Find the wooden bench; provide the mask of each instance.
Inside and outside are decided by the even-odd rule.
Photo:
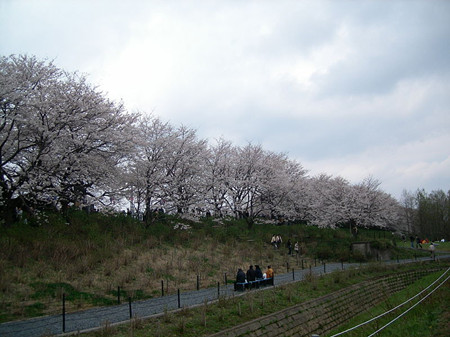
[[[260,288],[261,286],[274,285],[274,277],[271,278],[261,279],[254,280],[256,281],[238,282],[234,282],[234,290],[237,291],[243,291],[246,289]]]

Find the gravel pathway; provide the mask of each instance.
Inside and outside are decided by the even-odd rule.
[[[235,292],[232,285],[223,285],[213,288],[201,289],[197,291],[191,291],[178,294],[161,297],[135,302],[118,305],[91,309],[66,314],[64,330],[63,332],[63,314],[41,317],[19,321],[14,321],[0,324],[0,337],[24,337],[58,335],[67,335],[90,330],[105,326],[106,322],[112,324],[129,321],[131,309],[131,317],[144,318],[176,309],[201,305],[207,302],[216,301],[220,297],[240,296],[246,292]],[[302,280],[309,273],[317,275],[360,266],[360,264],[338,263],[328,263],[305,269],[297,269],[292,272],[276,275],[274,281],[275,286]],[[427,257],[414,260],[384,261],[389,264],[414,262],[432,260]],[[441,255],[438,259],[450,258],[450,255]]]

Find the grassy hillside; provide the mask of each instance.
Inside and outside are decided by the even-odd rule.
[[[264,269],[269,263],[273,266],[276,273],[284,273],[290,268],[305,268],[319,260],[334,261],[366,261],[365,257],[350,250],[352,241],[369,241],[381,250],[390,250],[393,256],[401,258],[413,257],[418,251],[395,248],[401,243],[388,232],[371,230],[360,230],[357,238],[353,237],[347,229],[324,229],[298,224],[280,226],[268,223],[257,224],[250,232],[245,222],[224,219],[220,220],[206,219],[195,221],[160,214],[157,222],[148,227],[132,218],[122,215],[87,214],[80,211],[73,211],[64,217],[60,214],[49,213],[0,229],[0,321],[4,321],[59,312],[62,293],[66,293],[68,310],[78,310],[93,306],[117,303],[118,286],[122,297],[129,296],[138,299],[161,296],[161,281],[164,281],[164,293],[174,293],[178,289],[185,290],[196,289],[198,276],[202,288],[225,282],[225,275],[230,283],[234,279],[237,268],[247,269],[250,264],[260,264]],[[299,241],[302,255],[290,257],[284,243],[280,249],[273,249],[269,241],[274,233],[281,235],[285,243],[290,238],[292,242]]]

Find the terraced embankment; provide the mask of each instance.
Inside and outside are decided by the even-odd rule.
[[[310,336],[314,334],[322,335],[345,322],[369,308],[385,300],[395,293],[405,288],[419,279],[432,272],[442,270],[443,268],[429,268],[422,270],[417,270],[381,277],[351,286],[310,301],[305,302],[283,310],[212,335],[214,337],[257,336]]]

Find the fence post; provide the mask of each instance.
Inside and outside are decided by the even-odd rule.
[[[294,268],[292,268],[292,275],[294,281],[295,279],[295,275]]]
[[[178,287],[177,292],[178,304],[178,308],[181,308],[180,295],[180,290]]]
[[[220,297],[220,282],[217,282],[217,286],[218,296],[218,300]]]
[[[326,264],[327,263],[323,262],[324,274],[326,273]]]
[[[227,273],[224,273],[224,278],[225,284],[226,286],[228,282],[227,281]]]
[[[164,282],[165,281],[161,280],[161,291],[162,295],[160,296],[164,297]]]
[[[287,272],[289,272],[289,262],[288,261],[286,262]]]
[[[310,277],[312,274],[312,267],[310,264],[309,268],[310,272]]]
[[[199,290],[199,275],[197,275],[197,290]]]
[[[118,304],[120,304],[120,286],[118,286],[117,295],[118,293],[117,298]]]
[[[301,260],[302,264],[301,262],[302,266],[302,271],[304,268],[304,260],[303,259]]]
[[[131,320],[132,318],[132,308],[131,301],[131,297],[128,297],[129,307],[129,314]]]
[[[63,333],[65,333],[66,328],[65,315],[65,293],[63,293],[62,298],[62,328]]]

